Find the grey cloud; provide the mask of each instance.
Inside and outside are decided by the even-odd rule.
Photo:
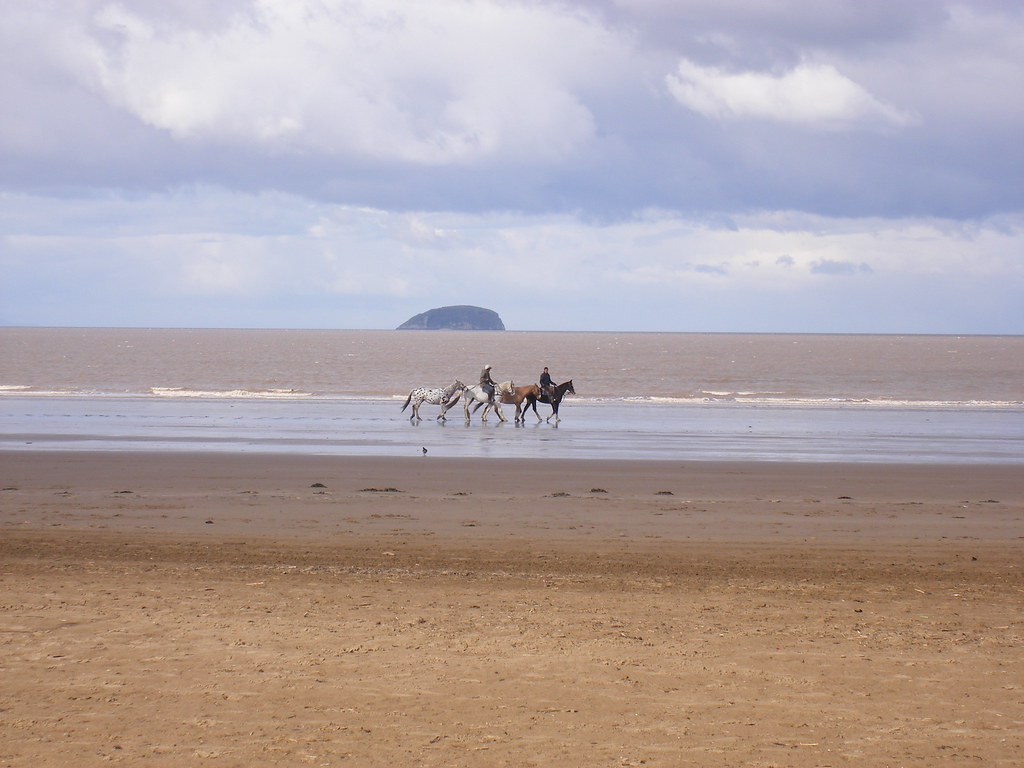
[[[701,264],[697,264],[693,266],[693,271],[704,274],[729,275],[729,271],[726,267],[719,265]]]
[[[436,18],[443,49],[401,30],[401,3],[392,7],[396,27],[379,29],[379,46],[345,59],[315,37],[318,28],[256,14],[256,3],[133,2],[121,22],[104,0],[82,0],[57,13],[29,3],[10,13],[0,33],[0,158],[0,188],[91,195],[96,190],[160,191],[199,183],[252,192],[272,190],[338,203],[418,210],[570,211],[598,219],[621,218],[651,206],[703,217],[755,210],[788,209],[838,216],[932,215],[965,219],[1024,208],[1024,161],[1019,150],[1024,114],[1007,90],[1024,75],[1024,52],[1012,43],[1024,32],[1024,17],[1017,3],[979,2],[953,14],[953,4],[924,0],[896,3],[828,3],[794,0],[773,4],[644,0],[598,5],[541,3],[501,6],[522,24],[498,39],[493,28],[454,13]],[[683,61],[777,78],[801,65],[832,68],[876,101],[866,102],[889,130],[815,134],[798,122],[713,123],[674,100],[664,82]],[[264,72],[259,61],[212,55],[250,26],[270,51],[302,50],[304,34],[325,52],[310,58],[314,81],[300,68],[289,74],[288,55]],[[209,88],[192,93],[189,113],[168,112],[178,82]],[[340,24],[359,5],[326,1],[316,7]],[[152,43],[132,46],[131,19],[146,25]],[[182,46],[190,35],[214,46],[201,52]],[[178,81],[175,73],[191,67],[206,75]],[[165,102],[147,102],[163,84]],[[892,117],[921,115],[913,126]],[[279,11],[300,13],[302,0]],[[349,102],[341,98],[353,89],[365,89]],[[990,82],[969,74],[990,72]]]
[[[832,275],[841,275],[868,274],[874,271],[868,264],[863,262],[859,263],[838,260],[822,259],[811,264],[810,271],[815,274]]]

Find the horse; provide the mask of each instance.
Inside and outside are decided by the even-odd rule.
[[[497,385],[496,396],[502,404],[512,404],[516,406],[516,412],[514,420],[517,424],[521,421],[525,421],[525,409],[520,405],[531,395],[538,397],[542,394],[539,386],[535,384],[516,388],[513,381],[506,381]],[[485,402],[479,401],[472,406],[472,413],[476,412]],[[540,420],[539,414],[537,414],[538,420]]]
[[[481,421],[485,423],[487,419],[488,412],[493,408],[502,423],[508,420],[502,413],[500,406],[500,400],[497,396],[492,407],[489,395],[483,389],[481,385],[476,385],[465,389],[462,396],[464,408],[465,420],[468,425],[471,419],[470,405],[475,403],[474,412],[479,405],[485,405],[484,411],[481,417]],[[455,404],[451,403],[443,409],[446,410]]]
[[[424,402],[441,406],[441,411],[436,420],[445,420],[445,413],[448,408],[457,401],[466,387],[462,382],[455,379],[454,383],[444,388],[418,388],[411,391],[402,408],[402,412],[412,403],[412,409],[410,421],[420,420],[419,407]]]
[[[522,405],[529,397],[538,398],[543,394],[538,384],[516,387],[512,381],[504,382],[498,387],[501,403],[516,405],[515,423],[525,422],[526,407]],[[537,414],[538,422],[541,417]]]
[[[526,395],[527,404],[523,407],[524,419],[525,417],[525,411],[531,406],[540,421],[539,414],[536,409],[537,402],[545,403],[552,406],[552,414],[547,417],[546,421],[550,422],[551,417],[555,418],[556,423],[560,421],[560,417],[558,415],[559,405],[565,394],[576,394],[574,389],[572,379],[553,387],[550,398],[542,389],[540,396]]]

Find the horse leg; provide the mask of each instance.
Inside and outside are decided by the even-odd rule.
[[[534,413],[537,418],[538,423],[544,420],[542,416],[541,418],[537,409],[537,404],[542,401],[534,397],[532,404]]]
[[[461,397],[460,393],[456,392],[446,401],[442,403],[439,415],[437,420],[446,421],[446,412],[458,402]]]
[[[417,401],[412,404],[411,414],[410,417],[410,421],[420,420],[419,413],[419,408],[423,401]]]
[[[502,416],[499,405],[500,401],[498,392],[496,390],[493,394],[485,393],[483,394],[488,396],[488,400],[483,402],[484,410],[481,419],[482,423],[486,423],[488,414],[493,411],[498,415],[501,421],[507,420]]]
[[[532,409],[539,423],[542,419],[537,410],[537,399],[532,395],[528,395],[526,399],[526,404],[523,409],[523,421],[525,424],[525,416],[527,411],[532,408]]]
[[[560,416],[559,418],[558,412],[560,401],[554,401],[551,403],[552,409],[552,413],[547,420],[550,424],[550,418],[554,417],[556,425],[560,420]]]
[[[529,401],[529,394],[523,394],[515,400],[516,410],[516,423],[525,424],[525,419]]]

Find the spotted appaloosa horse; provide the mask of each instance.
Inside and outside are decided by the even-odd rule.
[[[561,384],[557,385],[552,388],[552,394],[550,398],[542,391],[539,397],[535,397],[531,395],[527,395],[526,400],[526,404],[523,408],[524,419],[526,410],[532,406],[535,414],[540,419],[536,409],[537,402],[549,404],[552,406],[552,414],[547,417],[548,422],[554,416],[556,424],[561,419],[558,415],[559,406],[565,394],[576,394],[574,389],[572,380],[571,379]]]
[[[457,380],[446,388],[418,388],[411,391],[402,408],[402,413],[412,402],[412,409],[410,420],[420,420],[419,411],[420,405],[425,402],[430,404],[442,406],[437,420],[445,420],[445,413],[459,398],[466,387],[462,382]]]

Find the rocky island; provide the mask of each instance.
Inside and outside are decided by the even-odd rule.
[[[416,315],[399,326],[396,330],[489,330],[504,331],[505,327],[499,315],[492,310],[471,305],[457,305],[431,309]]]

